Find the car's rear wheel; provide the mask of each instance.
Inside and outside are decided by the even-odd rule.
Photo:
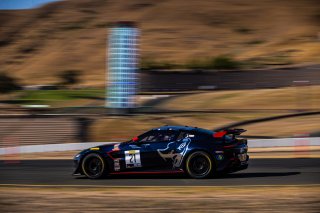
[[[92,179],[96,179],[100,178],[104,176],[106,172],[106,168],[105,163],[103,159],[99,154],[95,153],[91,153],[84,157],[83,161],[82,162],[82,170],[83,172],[87,177]]]
[[[213,173],[213,163],[210,157],[206,152],[201,151],[197,151],[192,153],[187,157],[185,168],[186,168],[186,171],[190,177],[195,178],[206,178],[210,177]]]

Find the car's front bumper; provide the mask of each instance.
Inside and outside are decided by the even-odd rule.
[[[75,156],[73,160],[74,168],[75,168],[73,174],[74,175],[81,175],[82,173],[81,168],[80,164],[81,166],[81,155],[79,154]]]

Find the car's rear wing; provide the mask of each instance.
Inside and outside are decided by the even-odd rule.
[[[231,134],[234,136],[242,134],[242,133],[248,131],[244,129],[225,129],[214,133],[213,136],[213,137],[218,138],[220,138],[226,135]]]
[[[244,129],[227,129],[224,131],[227,131],[227,134],[239,135],[242,134],[242,133],[248,131]]]

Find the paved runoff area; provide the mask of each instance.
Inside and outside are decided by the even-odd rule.
[[[286,151],[279,150],[279,154],[271,153],[272,158],[265,158],[267,152],[255,153],[260,154],[262,158],[251,158],[249,169],[213,179],[198,180],[192,179],[184,175],[139,175],[131,176],[127,175],[115,176],[99,180],[91,180],[81,176],[76,177],[71,175],[73,170],[73,164],[72,159],[52,159],[24,160],[18,159],[14,156],[0,161],[0,212],[82,212],[88,210],[98,212],[122,212],[126,211],[135,212],[247,212],[255,211],[264,212],[319,212],[320,206],[320,158],[312,158],[310,150],[305,150],[304,156],[301,152],[289,152],[294,158],[287,157]],[[73,156],[74,152],[70,152],[63,156]],[[286,155],[286,158],[273,158],[279,156]],[[46,153],[42,153],[44,158],[48,157]]]

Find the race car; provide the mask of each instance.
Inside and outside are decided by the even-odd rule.
[[[208,178],[220,174],[224,174],[246,169],[248,165],[249,156],[247,154],[248,147],[246,139],[237,137],[246,130],[240,129],[227,129],[216,132],[196,127],[182,126],[163,126],[158,128],[153,129],[133,138],[129,141],[120,143],[108,144],[90,148],[82,151],[74,157],[75,170],[73,175],[84,175],[92,179],[96,179],[117,174],[160,174],[185,173],[194,178]]]

